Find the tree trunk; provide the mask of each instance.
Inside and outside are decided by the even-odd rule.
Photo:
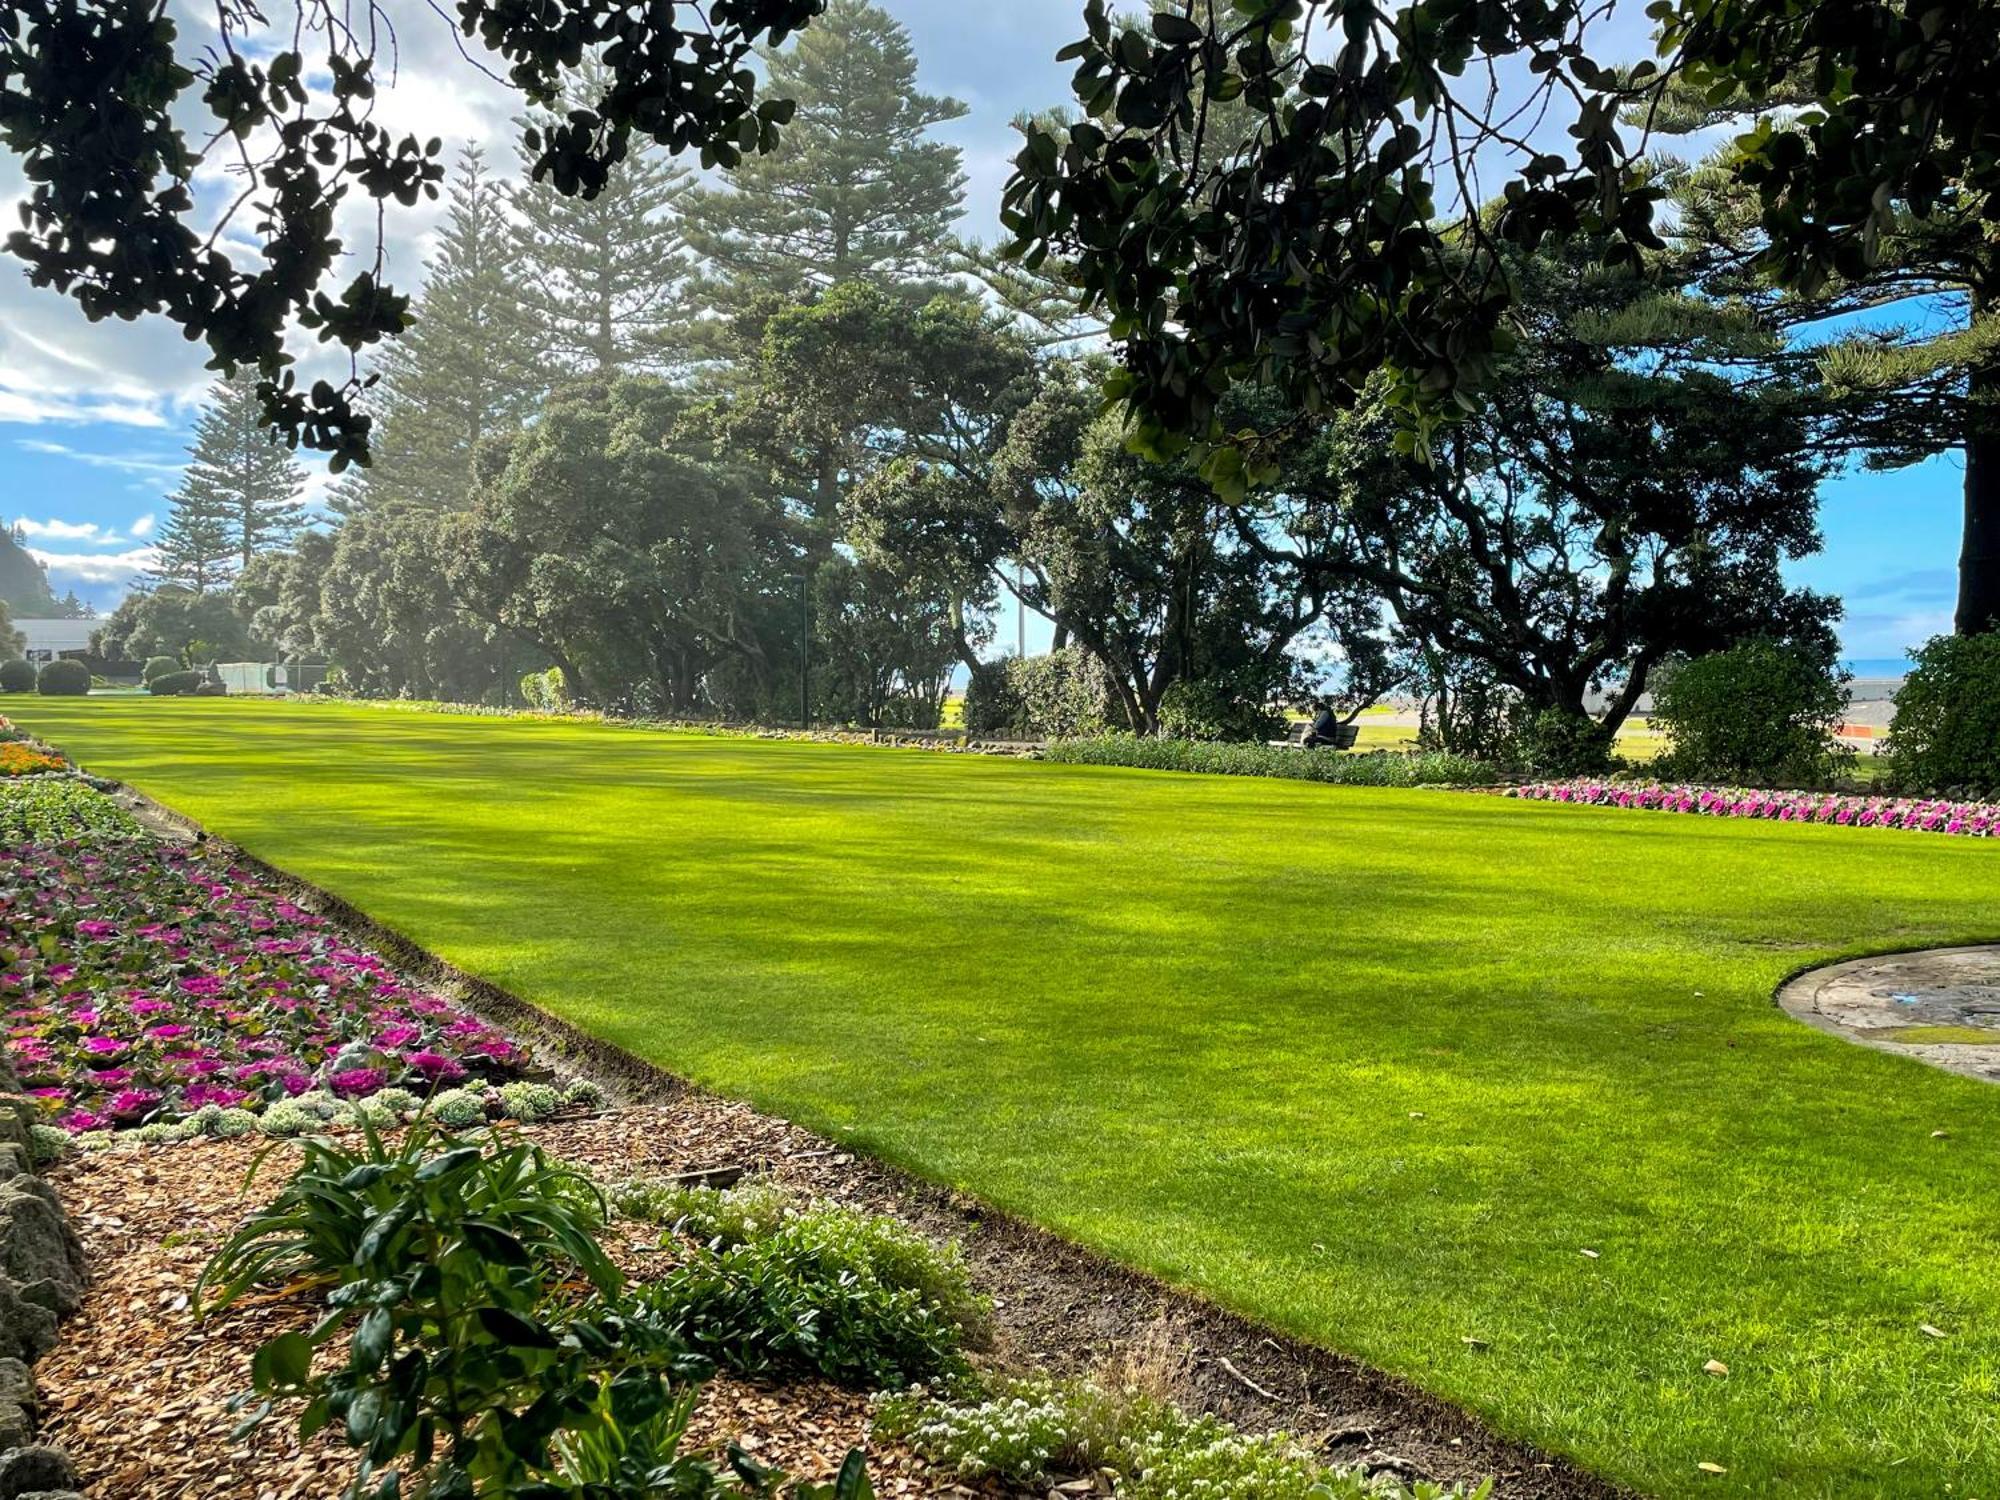
[[[1955,626],[1960,635],[1975,635],[2000,628],[2000,366],[1973,372],[1969,392],[1973,409],[1965,447],[1964,522]]]

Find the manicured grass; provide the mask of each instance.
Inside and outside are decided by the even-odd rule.
[[[1653,817],[1432,792],[1392,792],[336,707],[201,700],[22,700],[0,706],[99,770],[126,777],[476,971],[672,1069],[824,1128],[1288,1329],[1400,1372],[1610,1476],[1664,1495],[1994,1497],[2000,1474],[2000,1090],[1830,1039],[1781,1015],[1771,991],[1795,967],[1875,948],[2000,939],[2000,846],[1881,832]]]

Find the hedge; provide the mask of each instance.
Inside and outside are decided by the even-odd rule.
[[[15,658],[0,663],[0,692],[13,693],[33,692],[37,685],[37,675],[35,665],[23,659]]]
[[[91,674],[88,666],[79,660],[57,659],[42,665],[37,680],[37,690],[43,696],[86,696],[91,686]]]
[[[1057,763],[1114,766],[1220,775],[1257,776],[1350,785],[1389,787],[1490,785],[1500,779],[1494,765],[1468,757],[1440,752],[1344,752],[1325,748],[1297,749],[1251,744],[1109,735],[1053,741],[1041,758]]]

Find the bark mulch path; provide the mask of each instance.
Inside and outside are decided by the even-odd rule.
[[[964,1241],[977,1283],[997,1300],[1001,1343],[994,1357],[1009,1367],[1078,1371],[1166,1337],[1182,1360],[1181,1398],[1254,1429],[1281,1426],[1324,1444],[1334,1458],[1437,1479],[1496,1477],[1503,1498],[1611,1495],[1601,1483],[1494,1438],[1465,1413],[1321,1351],[1284,1343],[1218,1310],[844,1150],[784,1121],[689,1090],[670,1100],[519,1129],[608,1182],[635,1175],[742,1167],[821,1197],[901,1217],[937,1237]],[[84,1156],[51,1174],[83,1237],[98,1277],[55,1351],[37,1367],[47,1438],[75,1457],[96,1500],[325,1500],[349,1471],[344,1450],[325,1437],[300,1449],[281,1413],[239,1441],[226,1403],[246,1385],[250,1352],[273,1333],[310,1322],[311,1310],[295,1305],[248,1307],[197,1325],[188,1300],[201,1266],[250,1208],[243,1181],[261,1140],[126,1149]],[[703,1446],[738,1439],[761,1459],[802,1477],[829,1478],[850,1448],[866,1442],[867,1400],[817,1381],[765,1387],[722,1376],[708,1386],[693,1436]],[[894,1444],[870,1446],[870,1475],[883,1495],[978,1494]],[[638,1278],[657,1265],[657,1230],[614,1220],[606,1246]],[[283,1150],[275,1153],[252,1191],[256,1200],[274,1192],[289,1168]]]

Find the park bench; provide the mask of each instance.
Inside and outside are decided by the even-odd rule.
[[[1302,749],[1311,727],[1310,721],[1295,721],[1289,726],[1287,739],[1266,742],[1274,748]],[[1344,751],[1354,749],[1358,741],[1359,728],[1357,724],[1340,724],[1336,728],[1332,748]]]

